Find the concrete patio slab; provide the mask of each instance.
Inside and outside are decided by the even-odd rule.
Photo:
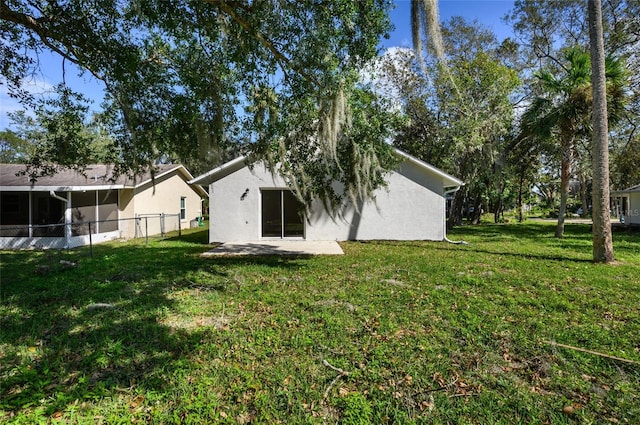
[[[315,241],[293,240],[264,240],[260,241],[240,241],[224,243],[211,250],[200,255],[205,256],[249,256],[272,255],[303,256],[318,255],[343,255],[344,253],[339,244],[335,241]]]

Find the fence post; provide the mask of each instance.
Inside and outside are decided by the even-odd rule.
[[[145,233],[146,243],[147,245],[149,240],[148,229],[148,217],[144,217],[145,219]]]
[[[181,231],[181,222],[180,215],[178,215],[178,225],[179,237],[181,237],[182,236]]]
[[[92,230],[91,223],[90,220],[88,223],[89,233],[90,251],[90,255],[92,259],[93,257],[93,253],[92,236]]]
[[[165,235],[165,214],[163,213],[160,214],[160,218],[161,236],[164,237]]]

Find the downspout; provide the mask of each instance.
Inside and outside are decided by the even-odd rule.
[[[468,245],[469,243],[463,240],[459,241],[453,241],[447,238],[447,228],[446,205],[446,196],[449,194],[454,193],[458,191],[462,185],[459,185],[452,189],[448,190],[443,193],[443,197],[445,198],[445,208],[444,221],[443,232],[444,236],[443,240],[449,243],[456,244],[464,245]]]
[[[52,190],[50,190],[50,196],[60,201],[65,202],[66,206],[65,211],[64,223],[65,227],[65,246],[67,249],[70,247],[71,231],[71,203],[70,192],[67,193],[69,197],[65,198],[58,195]]]
[[[63,202],[67,203],[67,198],[62,197],[56,194],[55,191],[51,190],[50,192],[50,196]]]

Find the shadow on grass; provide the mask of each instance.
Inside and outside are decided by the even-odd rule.
[[[462,239],[466,237],[479,238],[480,242],[473,243],[467,249],[475,252],[496,255],[544,260],[577,262],[584,263],[593,263],[591,256],[592,254],[591,225],[582,223],[565,223],[564,238],[554,238],[555,222],[541,222],[539,223],[511,224],[485,224],[474,226],[466,226],[456,227],[450,235],[451,239]],[[619,253],[633,253],[634,249],[629,247],[621,246],[621,242],[633,244],[638,242],[638,234],[628,230],[621,231],[614,226],[614,250]],[[523,242],[522,248],[516,251],[493,250],[487,247],[486,242],[506,242],[510,240]],[[550,253],[527,252],[527,247],[529,243],[533,245],[563,250],[561,253]],[[441,250],[455,250],[460,249],[445,245],[435,248]]]
[[[430,249],[445,251],[459,252],[463,251],[525,259],[547,260],[565,262],[591,263],[590,235],[591,235],[590,225],[584,224],[566,224],[565,229],[565,238],[554,238],[555,226],[547,222],[540,223],[514,224],[486,224],[456,227],[448,236],[453,240],[466,240],[470,245],[459,245],[442,242],[408,242],[380,241],[368,242],[377,244],[420,247],[424,248],[425,244],[429,244]],[[527,248],[544,246],[553,249],[542,252],[529,252]],[[514,250],[505,250],[512,246]],[[494,245],[501,248],[492,249]]]
[[[42,406],[46,415],[61,411],[74,402],[111,395],[122,389],[143,388],[147,390],[162,390],[166,384],[166,376],[185,362],[194,361],[204,333],[212,331],[204,328],[187,331],[170,326],[162,317],[177,308],[176,292],[195,288],[199,291],[224,293],[235,290],[234,274],[238,267],[251,266],[287,269],[302,267],[298,259],[289,257],[229,257],[201,258],[200,254],[210,248],[206,243],[206,230],[167,240],[146,244],[108,244],[95,247],[93,259],[82,251],[66,253],[67,258],[78,258],[76,267],[65,269],[56,268],[40,274],[36,273],[36,265],[50,261],[44,252],[19,252],[3,254],[0,300],[0,409],[11,411]]]
[[[554,238],[555,227],[555,223],[551,222],[530,222],[521,224],[487,224],[464,226],[455,227],[451,233],[453,237],[474,236],[480,236],[484,238],[493,237],[510,237],[522,239],[540,240],[546,238]],[[588,224],[574,223],[565,223],[565,237],[580,236],[591,234],[591,226]]]
[[[476,245],[465,246],[464,248],[460,247],[457,248],[451,245],[444,243],[441,245],[433,248],[437,250],[454,251],[458,251],[462,250],[485,254],[524,259],[529,260],[533,259],[537,260],[546,261],[571,262],[582,263],[593,263],[591,259],[585,258],[578,258],[574,256],[556,254],[558,255],[548,254],[527,253],[521,252],[512,252],[501,250],[493,250],[482,248],[480,248]],[[585,252],[585,255],[590,255],[590,253]]]

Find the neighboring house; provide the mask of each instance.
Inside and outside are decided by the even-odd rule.
[[[430,165],[398,150],[394,151],[401,161],[397,169],[387,175],[388,186],[377,190],[374,201],[367,202],[359,208],[360,214],[352,207],[346,207],[341,218],[331,218],[319,200],[313,203],[310,217],[301,217],[302,208],[281,177],[273,176],[260,162],[249,168],[245,157],[240,157],[189,181],[193,184],[209,185],[210,203],[210,242],[249,241],[284,238],[316,240],[443,240],[446,236],[445,195],[460,188],[463,182]]]
[[[640,226],[640,184],[620,191],[612,191],[612,197],[616,197],[620,199],[620,212],[621,220],[625,225]]]
[[[26,169],[24,165],[2,164],[0,171],[0,249],[7,248],[50,247],[61,248],[88,244],[90,236],[93,243],[119,238],[129,238],[141,235],[162,233],[190,226],[189,222],[201,215],[202,199],[208,195],[202,187],[187,182],[194,177],[181,165],[169,164],[156,166],[154,179],[149,172],[132,179],[124,176],[113,179],[111,166],[105,165],[89,165],[83,174],[70,170],[63,170],[55,175],[38,178],[36,182],[30,182],[29,177],[20,173]],[[172,220],[164,220],[169,213]]]

